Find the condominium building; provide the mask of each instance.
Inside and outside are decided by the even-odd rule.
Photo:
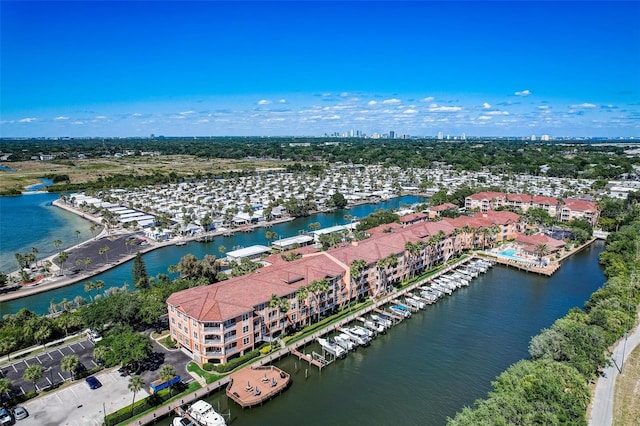
[[[223,364],[254,349],[262,343],[270,341],[288,329],[295,329],[315,321],[351,301],[368,297],[378,298],[391,290],[392,285],[469,249],[490,246],[499,241],[515,238],[523,226],[517,214],[506,211],[497,212],[489,211],[469,217],[465,216],[436,222],[418,222],[404,225],[398,224],[383,225],[368,231],[370,238],[338,248],[304,254],[302,258],[290,262],[278,261],[251,274],[206,286],[195,287],[172,294],[167,301],[171,336],[176,340],[180,348],[201,365],[205,363]]]

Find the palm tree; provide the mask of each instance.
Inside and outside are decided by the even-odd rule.
[[[36,384],[38,380],[42,379],[44,370],[42,366],[43,365],[35,364],[26,368],[22,376],[23,380],[33,382],[34,386],[34,390],[38,391]]]
[[[36,246],[31,248],[31,253],[33,254],[35,263],[37,268],[38,264],[37,255],[39,252]]]
[[[76,237],[77,241],[78,244],[79,242],[79,238],[81,234],[81,231],[79,230],[75,230]]]
[[[63,268],[65,263],[69,256],[67,252],[63,251],[61,252],[60,252],[58,256],[58,260],[60,264],[60,275],[64,275],[64,270]]]
[[[133,394],[133,396],[131,408],[131,415],[133,416],[134,407],[135,403],[135,399],[136,393],[140,391],[143,387],[144,386],[144,382],[140,375],[135,375],[130,378],[128,384],[128,388]]]
[[[63,357],[60,362],[60,367],[62,371],[66,371],[72,373],[72,379],[75,379],[75,373],[77,369],[80,365],[80,360],[78,356],[74,354],[70,354]]]
[[[106,263],[108,263],[108,252],[110,249],[110,247],[109,246],[105,246],[99,249],[99,254],[105,256]]]
[[[166,364],[164,365],[163,365],[159,373],[159,377],[162,381],[167,382],[168,382],[173,379],[176,375],[176,373],[175,369],[172,365]],[[169,386],[170,396],[172,395],[172,386]]]
[[[84,260],[85,270],[85,271],[88,270],[89,265],[92,263],[92,259],[88,257]]]
[[[0,378],[0,401],[4,396],[5,395],[9,395],[12,389],[12,385],[10,380],[5,378]]]
[[[351,287],[349,294],[349,299],[351,299],[351,293],[355,286],[357,291],[357,280],[361,277],[362,273],[367,267],[367,262],[362,259],[356,259],[351,262],[350,269]]]
[[[104,288],[105,284],[104,281],[100,280],[96,280],[94,288],[96,289],[97,293],[96,298],[99,294],[101,289]]]
[[[303,303],[305,303],[308,297],[309,291],[308,287],[304,286],[302,286],[296,291],[296,296],[299,302],[300,309],[299,309],[301,314],[302,314],[302,310],[301,308]]]
[[[59,239],[57,239],[53,241],[53,243],[56,249],[57,249],[62,245],[62,241]]]
[[[93,302],[93,298],[91,294],[91,291],[95,289],[95,282],[91,281],[89,281],[84,284],[84,291],[88,293],[90,293],[90,297]]]
[[[535,245],[534,252],[538,258],[539,264],[542,265],[542,258],[550,253],[550,251],[548,247],[547,244],[543,243],[542,243]]]
[[[319,322],[320,318],[320,294],[328,291],[329,287],[329,281],[326,277],[322,279],[318,280],[313,280],[309,286],[309,290],[314,294],[314,298],[316,302],[317,313]]]

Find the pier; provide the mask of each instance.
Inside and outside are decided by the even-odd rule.
[[[268,400],[278,395],[286,389],[290,383],[290,375],[286,372],[272,365],[272,366],[245,367],[236,372],[231,374],[229,383],[226,388],[226,395],[243,408],[247,408],[262,404]]]

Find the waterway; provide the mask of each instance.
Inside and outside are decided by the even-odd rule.
[[[15,252],[29,252],[33,246],[38,248],[40,258],[57,253],[52,241],[59,239],[63,241],[63,247],[76,244],[76,229],[81,231],[81,240],[90,238],[89,222],[50,204],[58,196],[54,194],[33,194],[14,197],[0,197],[0,212],[2,216],[0,232],[1,239],[0,254],[0,270],[11,271],[17,268]],[[275,225],[269,229],[262,228],[248,233],[238,232],[228,237],[217,237],[210,243],[191,242],[183,246],[169,246],[142,255],[150,277],[166,272],[169,266],[177,264],[182,256],[190,253],[201,259],[207,254],[222,256],[219,248],[223,247],[228,251],[257,244],[267,244],[266,231],[272,231],[282,238],[293,236],[308,229],[309,223],[318,222],[324,227],[349,223],[344,215],[350,215],[355,218],[361,218],[379,208],[392,209],[424,201],[424,197],[412,196],[404,196],[376,204],[365,204],[342,210],[314,215]],[[0,303],[0,316],[16,312],[25,307],[38,314],[46,314],[52,300],[59,302],[64,298],[71,300],[78,296],[87,297],[84,287],[86,280],[71,285],[23,298]],[[101,274],[94,276],[90,280],[103,280],[105,285],[102,291],[112,287],[121,287],[126,283],[132,283],[132,262],[128,262]]]
[[[284,359],[275,364],[292,374],[293,382],[289,389],[263,406],[244,410],[226,398],[223,391],[206,398],[223,412],[231,411],[232,426],[263,424],[303,425],[442,425],[465,406],[471,406],[476,399],[485,397],[494,378],[516,361],[528,357],[528,344],[532,336],[564,315],[573,307],[579,307],[606,281],[598,263],[598,256],[604,247],[601,241],[564,261],[560,270],[548,278],[500,266],[475,279],[469,287],[460,289],[375,339],[368,348],[360,348],[345,359],[334,363],[321,372],[294,357]],[[167,419],[161,425],[171,424]]]

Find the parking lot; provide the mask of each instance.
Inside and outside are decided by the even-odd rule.
[[[72,344],[48,351],[48,352],[16,361],[9,365],[4,365],[0,370],[2,376],[12,381],[14,394],[23,394],[35,388],[33,382],[25,382],[22,378],[25,370],[32,365],[41,365],[44,370],[43,378],[35,383],[37,391],[47,390],[60,384],[71,379],[71,372],[63,372],[60,368],[60,362],[63,357],[68,355],[75,354],[79,359],[82,365],[87,369],[93,368],[97,365],[93,359],[93,350],[94,346],[89,340],[83,340]]]
[[[128,389],[128,378],[119,376],[116,370],[108,371],[94,376],[103,384],[100,388],[93,390],[89,389],[84,380],[39,398],[28,401],[23,404],[30,416],[19,422],[20,425],[29,426],[43,426],[66,425],[73,426],[100,425],[104,423],[104,412],[111,413],[132,403],[133,394]],[[136,395],[136,401],[149,396],[147,388],[143,388]]]

